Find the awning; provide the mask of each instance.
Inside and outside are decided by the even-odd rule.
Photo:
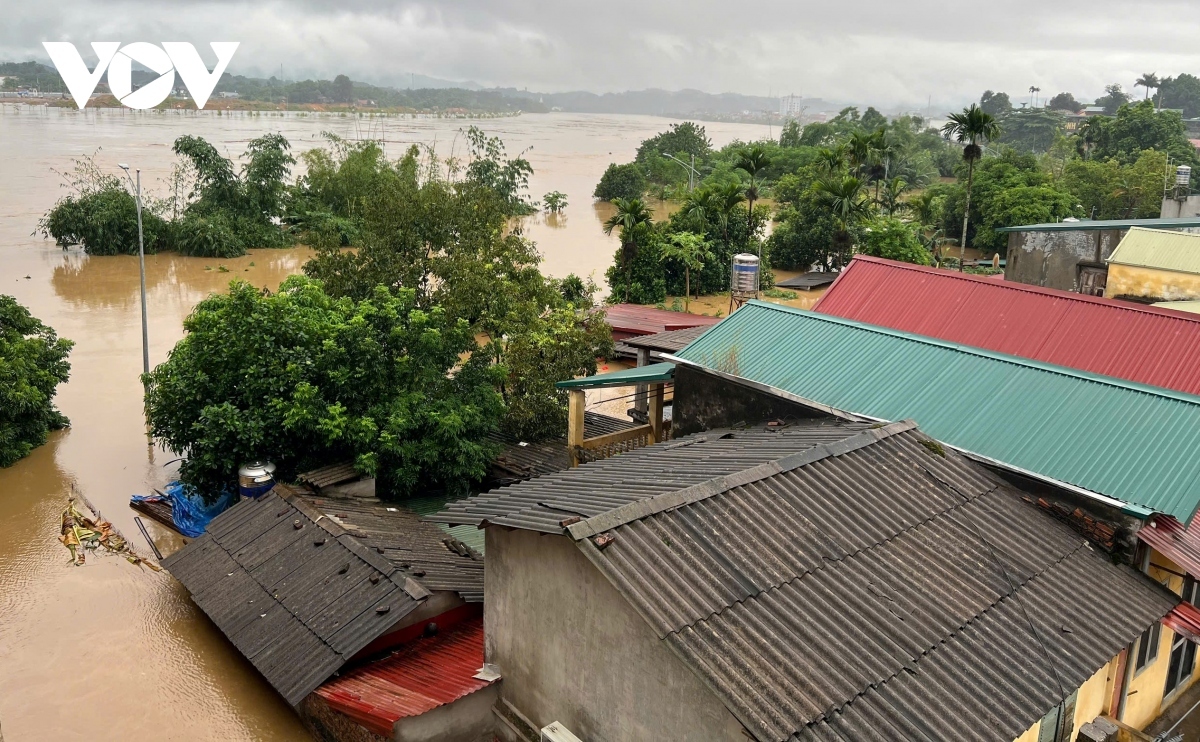
[[[1200,609],[1187,602],[1181,602],[1161,620],[1162,624],[1191,641],[1200,644]]]
[[[1138,530],[1137,535],[1138,539],[1150,546],[1195,577],[1200,579],[1200,527],[1187,528],[1173,516],[1158,514],[1149,519],[1145,525]]]
[[[590,389],[610,387],[628,386],[641,383],[658,383],[672,381],[675,367],[673,363],[657,363],[613,372],[557,382],[556,387],[566,389]]]

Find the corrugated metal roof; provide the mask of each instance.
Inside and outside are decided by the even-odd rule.
[[[838,276],[837,272],[811,271],[806,273],[783,280],[776,283],[776,287],[779,288],[810,290],[828,285],[834,281]]]
[[[1189,520],[1200,499],[1200,398],[1194,396],[777,305],[754,301],[742,307],[678,354],[682,360],[772,387],[832,408],[884,420],[916,419],[927,433],[944,442],[992,461],[1147,509]]]
[[[474,618],[463,622],[437,636],[419,639],[387,657],[346,673],[321,685],[315,692],[333,708],[349,717],[364,727],[387,739],[392,737],[394,724],[401,719],[422,714],[488,686],[492,682],[474,678],[484,662],[484,630],[482,618]]]
[[[699,336],[711,325],[669,331],[627,339],[624,343],[633,348],[646,348],[651,350],[673,352],[680,350]]]
[[[289,703],[295,705],[359,651],[392,628],[430,593],[423,584],[458,591],[467,600],[483,599],[483,562],[465,553],[451,551],[437,527],[403,511],[372,513],[363,500],[345,502],[316,497],[311,503],[298,496],[285,500],[273,491],[255,500],[244,500],[215,518],[205,533],[162,561],[164,566],[184,585],[198,606]],[[405,533],[385,533],[388,523]]]
[[[1162,623],[1172,630],[1193,642],[1200,643],[1200,611],[1194,606],[1186,602],[1180,602],[1174,609],[1163,618]]]
[[[641,448],[617,456],[498,489],[451,503],[432,519],[447,523],[477,525],[481,522],[561,534],[564,519],[585,518],[738,471],[778,458],[783,454],[841,440],[870,427],[870,423],[849,423],[837,421],[806,420],[778,429],[715,430]]]
[[[1155,549],[1184,569],[1190,574],[1200,576],[1200,525],[1194,523],[1192,528],[1187,528],[1174,517],[1162,515],[1156,515],[1137,531],[1137,538]]]
[[[1186,300],[1184,301],[1175,301],[1155,302],[1152,306],[1163,309],[1168,309],[1191,313],[1200,313],[1200,300]]]
[[[584,388],[588,389],[631,385],[639,383],[666,382],[672,379],[674,372],[674,363],[658,363],[644,366],[631,368],[556,382],[556,387],[565,389],[578,388]]]
[[[1200,317],[1142,305],[1011,282],[996,282],[963,273],[858,255],[813,309],[817,312],[1021,357],[1200,395]]]
[[[692,327],[712,325],[720,321],[720,318],[661,309],[633,304],[616,304],[603,307],[606,314],[606,320],[618,339]]]
[[[757,431],[741,440],[741,469],[721,468],[723,438],[682,446],[658,444],[656,456],[624,455],[574,469],[608,466],[585,487],[550,487],[554,512],[589,514],[564,530],[664,641],[706,683],[757,740],[965,739],[1010,742],[1178,602],[1167,590],[1094,551],[1069,528],[1025,502],[1012,486],[957,453],[940,449],[908,422],[866,427],[840,423],[843,438],[822,443]],[[525,516],[534,499],[475,496],[475,519],[536,530],[553,530]],[[663,485],[635,501],[606,500],[615,481]],[[711,461],[697,462],[694,451],[712,446]],[[680,477],[700,465],[708,479]],[[600,531],[610,539],[601,549],[592,535]]]
[[[489,439],[501,445],[501,451],[491,463],[490,477],[495,485],[511,484],[538,476],[572,468],[565,436],[540,442],[524,442],[497,431],[489,435]],[[585,436],[594,437],[622,431],[637,426],[630,419],[624,420],[589,410],[584,413]],[[438,508],[422,514],[429,514],[442,508]]]
[[[1110,220],[1089,220],[1067,221],[995,228],[996,232],[1057,231],[1110,230],[1124,230],[1136,227],[1159,229],[1173,229],[1200,228],[1200,217],[1186,217],[1184,218],[1124,219]]]
[[[1128,231],[1106,262],[1112,264],[1151,268],[1167,271],[1200,274],[1200,234],[1193,234],[1158,230],[1134,228]]]

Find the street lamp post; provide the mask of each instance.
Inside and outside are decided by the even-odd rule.
[[[695,154],[691,155],[692,164],[690,165],[667,153],[662,153],[663,156],[680,164],[688,170],[689,176],[689,193],[693,188],[693,175],[698,176],[698,173],[694,167]]]
[[[135,191],[137,206],[137,212],[139,247],[140,286],[143,370],[144,375],[149,373],[148,339],[148,330],[143,232],[141,191],[140,180],[140,169],[136,170],[136,185],[129,173],[129,167],[126,163],[117,165],[124,171]]]

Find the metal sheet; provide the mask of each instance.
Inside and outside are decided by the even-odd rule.
[[[1172,272],[1200,274],[1200,235],[1189,233],[1139,228],[1131,228],[1108,259],[1107,263],[1149,268]]]
[[[813,311],[878,326],[1187,393],[1200,395],[1200,316],[1012,282],[998,282],[962,273],[858,255],[815,306]]]
[[[885,420],[915,419],[926,433],[943,442],[1012,467],[1134,505],[1189,519],[1200,501],[1200,397],[786,307],[754,301],[747,304],[678,354],[684,360],[782,390],[836,409]]]

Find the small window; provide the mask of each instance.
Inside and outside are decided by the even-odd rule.
[[[1153,626],[1147,629],[1139,638],[1135,664],[1135,672],[1139,672],[1156,659],[1161,635],[1161,624],[1156,622]]]

